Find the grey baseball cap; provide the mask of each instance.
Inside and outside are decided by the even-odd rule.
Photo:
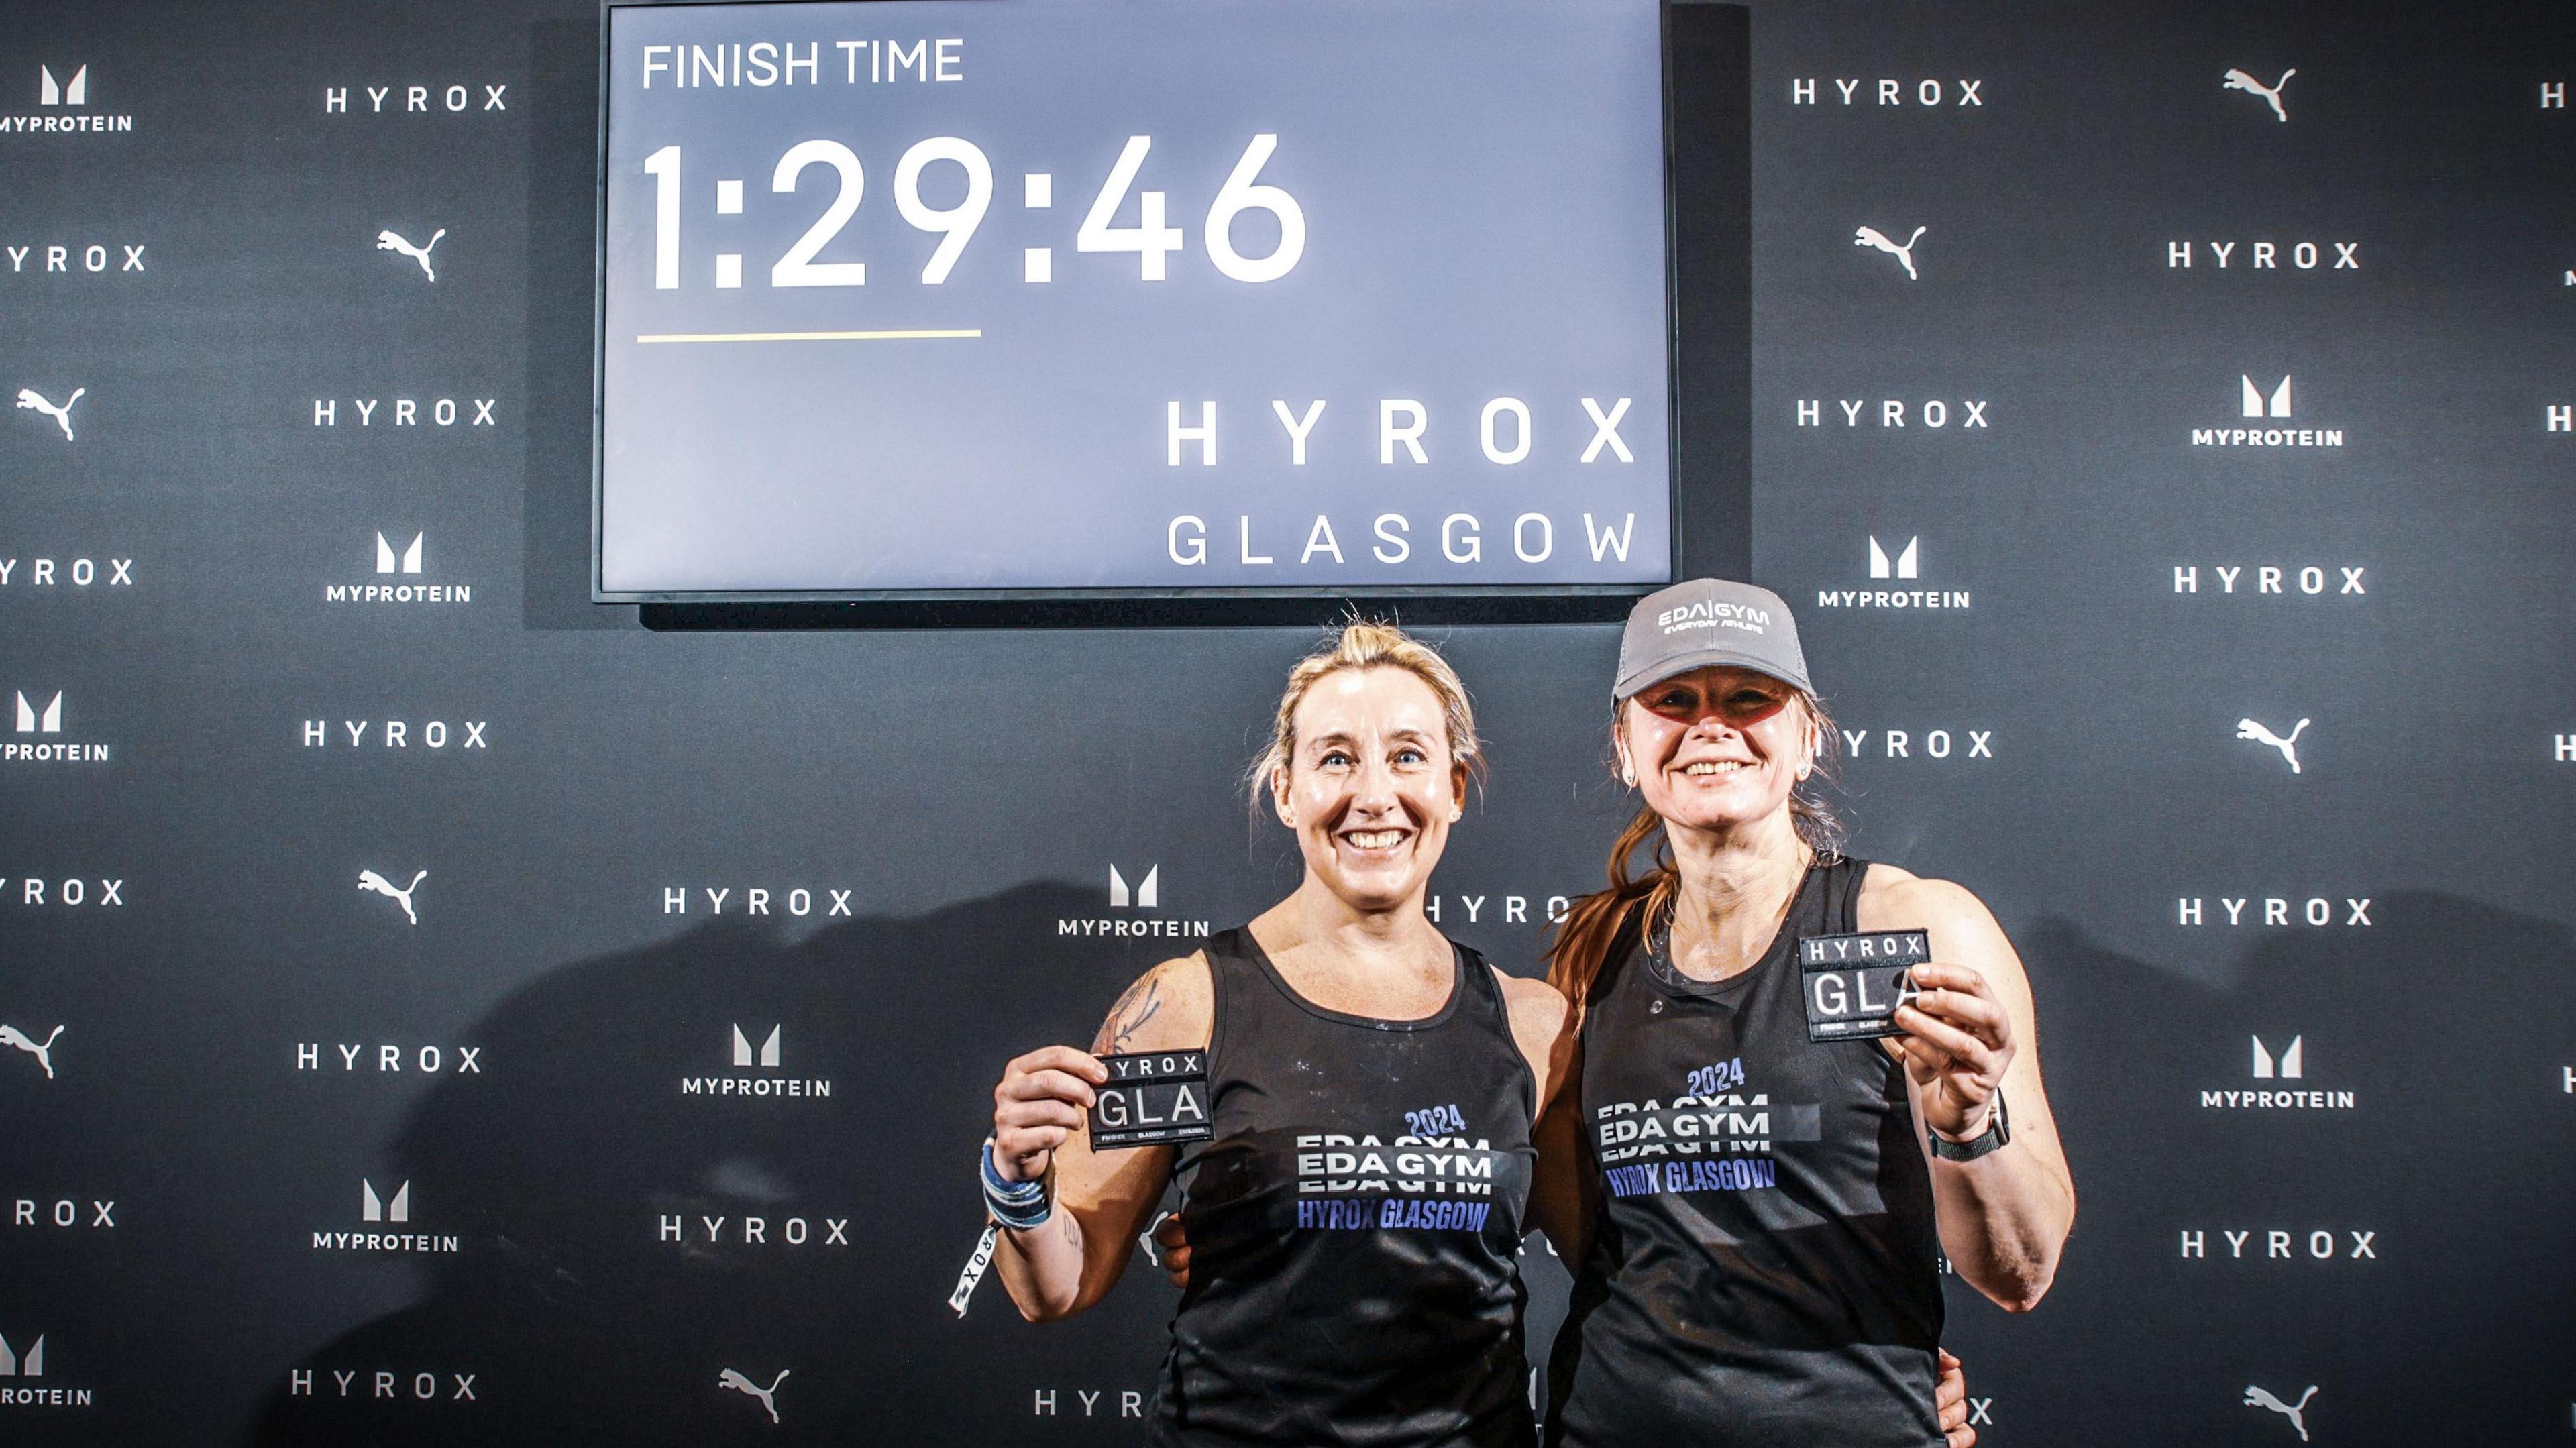
[[[1634,607],[1625,625],[1613,698],[1624,699],[1650,685],[1702,667],[1724,665],[1748,668],[1813,693],[1793,618],[1784,600],[1770,591],[1747,583],[1697,578],[1650,594]]]

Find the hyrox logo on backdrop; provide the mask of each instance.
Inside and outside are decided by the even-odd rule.
[[[121,878],[47,877],[0,878],[0,900],[28,908],[112,908],[124,906],[125,879]]]
[[[1796,77],[1791,80],[1790,99],[1793,106],[1822,106],[1905,112],[1935,109],[1983,108],[1984,103],[1981,78],[1862,79],[1858,78],[1824,78],[1824,88],[1820,90],[1818,77]]]
[[[382,398],[349,398],[348,420],[355,428],[373,430],[427,429],[432,432],[462,428],[468,430],[497,428],[497,398],[459,398],[441,396],[424,400],[410,397]],[[342,426],[341,398],[316,398],[313,403],[313,427],[337,429]]]
[[[9,1224],[14,1229],[113,1230],[117,1225],[114,1216],[117,1203],[114,1199],[22,1197],[12,1200]]]
[[[35,112],[0,115],[0,135],[130,133],[133,129],[133,116],[93,110],[95,81],[88,62],[64,64],[40,63],[34,76],[28,78],[36,108]]]
[[[1162,915],[1162,887],[1159,862],[1148,862],[1141,874],[1124,873],[1114,862],[1107,867],[1106,914],[1099,916],[1060,917],[1055,924],[1057,936],[1089,936],[1205,938],[1211,933],[1211,921]]]
[[[488,720],[407,720],[307,719],[300,722],[299,738],[303,749],[385,751],[430,754],[453,749],[458,754],[489,751]]]
[[[1797,427],[1867,429],[1884,434],[1992,430],[1987,399],[1937,399],[1801,398],[1794,403]]]
[[[1863,608],[1885,610],[1958,610],[1972,607],[1972,594],[1966,590],[1865,588],[1861,589],[1819,589],[1815,595],[1819,608]],[[1918,581],[1922,573],[1920,536],[1906,536],[1893,555],[1875,534],[1867,537],[1867,570],[1870,581]]]
[[[1032,1416],[1046,1418],[1079,1416],[1085,1417],[1142,1419],[1146,1396],[1141,1390],[1058,1388],[1034,1388],[1032,1392]]]
[[[13,730],[0,745],[0,763],[20,765],[46,763],[102,763],[110,761],[111,745],[79,738],[77,728],[66,735],[66,695],[60,690],[32,694],[21,689],[11,695]]]
[[[1562,894],[1504,893],[1489,890],[1478,894],[1431,895],[1425,899],[1425,913],[1432,921],[1453,926],[1485,924],[1520,925],[1552,925],[1562,920],[1570,907],[1570,898]],[[1444,901],[1449,913],[1444,917]]]
[[[2250,598],[2329,597],[2344,599],[2369,596],[2366,565],[2328,564],[2207,565],[2206,578],[2201,564],[2177,564],[2172,567],[2173,593],[2199,595],[2205,591],[2212,596],[2241,596]]]
[[[2262,1036],[2250,1036],[2249,1080],[2268,1084],[2257,1087],[2201,1089],[2198,1096],[2203,1109],[2242,1110],[2350,1110],[2356,1107],[2356,1093],[2348,1089],[2324,1089],[2278,1083],[2305,1082],[2307,1072],[2305,1035],[2293,1034],[2285,1044],[2268,1045]]]
[[[68,589],[77,594],[88,590],[134,586],[133,558],[93,558],[9,557],[0,559],[0,589]]]
[[[772,1025],[755,1047],[754,1039],[739,1022],[731,1024],[730,1061],[736,1074],[717,1076],[683,1076],[679,1093],[685,1096],[715,1096],[761,1098],[830,1097],[833,1083],[827,1078],[803,1078],[783,1074],[785,1055],[783,1025]]]
[[[472,585],[428,581],[426,531],[414,531],[408,542],[400,542],[400,530],[390,535],[380,530],[373,533],[373,580],[324,584],[325,603],[421,604],[464,604],[472,601]]]
[[[337,1071],[344,1074],[458,1076],[482,1074],[481,1047],[425,1045],[409,1048],[387,1042],[378,1044],[295,1042],[295,1070],[300,1071]]]
[[[784,1217],[692,1214],[657,1214],[657,1242],[687,1246],[802,1247],[845,1248],[851,1244],[847,1233],[852,1217]]]
[[[509,83],[436,81],[427,83],[398,82],[381,86],[367,83],[325,87],[321,96],[324,114],[422,116],[484,115],[509,111]]]
[[[2376,1230],[2280,1229],[2220,1229],[2215,1230],[2219,1241],[2211,1244],[2208,1229],[2182,1229],[2179,1233],[2179,1258],[2186,1260],[2221,1261],[2287,1261],[2317,1263],[2377,1260]]]
[[[852,898],[856,888],[760,887],[675,886],[662,886],[662,913],[669,916],[690,914],[805,917],[818,914],[828,917],[853,917]]]
[[[1995,730],[1970,728],[1894,729],[1863,729],[1840,729],[1848,756],[1856,760],[1866,758],[1943,761],[1950,760],[1993,760]]]
[[[2371,927],[2371,898],[2343,897],[2340,909],[2332,897],[2187,897],[2176,897],[2176,924],[2185,927],[2222,926],[2305,927]],[[2217,911],[2207,908],[2214,901]]]
[[[289,1398],[319,1398],[459,1403],[480,1401],[474,1389],[478,1373],[381,1368],[329,1369],[292,1369],[289,1386]]]
[[[6,276],[39,279],[93,275],[103,275],[121,278],[149,271],[144,257],[149,244],[84,241],[63,242],[31,242],[23,245],[0,243],[0,257],[6,257]]]
[[[2169,270],[2257,272],[2360,271],[2359,241],[2280,241],[2184,240],[2166,242],[2166,263]]]

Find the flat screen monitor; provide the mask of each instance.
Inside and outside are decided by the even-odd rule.
[[[1658,0],[873,0],[869,3],[619,4],[605,7],[593,598],[622,602],[1249,593],[1638,592],[1676,576],[1673,328],[1667,192],[1665,17]]]

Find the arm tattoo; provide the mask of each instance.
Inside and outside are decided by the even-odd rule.
[[[1122,1049],[1129,1039],[1160,1011],[1159,980],[1150,974],[1131,984],[1114,1005],[1095,1038],[1092,1049],[1094,1055],[1114,1053]]]

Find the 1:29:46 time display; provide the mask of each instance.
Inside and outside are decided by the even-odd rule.
[[[1286,276],[1302,257],[1307,231],[1300,203],[1285,190],[1256,180],[1277,147],[1276,134],[1256,134],[1210,202],[1201,236],[1209,259],[1223,276],[1239,282],[1264,283]],[[923,139],[906,149],[896,164],[892,184],[896,209],[907,224],[941,238],[920,273],[924,285],[944,284],[992,206],[995,174],[983,149],[957,136]],[[866,171],[858,155],[839,141],[811,138],[788,147],[771,172],[770,191],[793,195],[809,168],[827,167],[838,183],[826,210],[768,269],[773,287],[865,286],[868,266],[864,260],[820,261],[815,259],[857,212],[865,195]],[[1184,230],[1166,223],[1166,192],[1155,190],[1136,192],[1139,221],[1134,225],[1114,224],[1152,147],[1151,136],[1129,136],[1075,235],[1078,252],[1136,252],[1142,281],[1166,280],[1168,256],[1186,249]],[[680,206],[683,157],[680,145],[666,145],[645,158],[641,170],[655,178],[654,276],[657,290],[681,286]],[[1279,238],[1267,256],[1245,256],[1234,247],[1231,231],[1236,218],[1256,210],[1275,217]],[[948,208],[929,205],[920,193],[924,170],[943,162],[963,170],[964,198]],[[1033,210],[1053,207],[1053,176],[1033,171],[1022,176],[1022,206]],[[1023,280],[1052,281],[1052,249],[1030,247],[1023,252]],[[742,256],[717,252],[713,279],[718,288],[740,287]],[[727,178],[717,182],[717,214],[740,214],[744,183]]]

